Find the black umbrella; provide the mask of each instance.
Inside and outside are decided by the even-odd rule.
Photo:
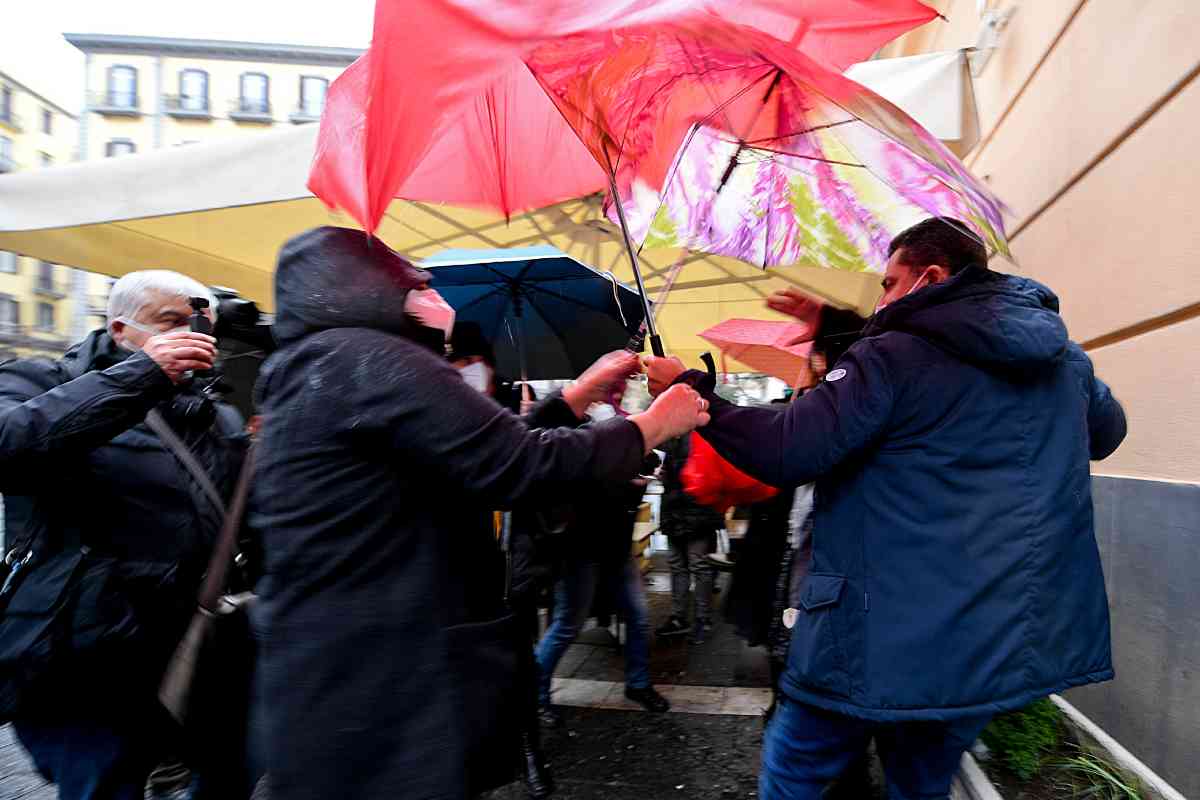
[[[643,318],[643,305],[636,292],[606,275],[549,246],[503,250],[448,250],[420,264],[434,275],[431,283],[457,312],[457,320],[475,322],[496,353],[497,372],[527,380],[575,378],[602,354],[623,348],[638,331]]]

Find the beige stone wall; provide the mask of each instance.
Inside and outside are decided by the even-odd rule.
[[[1195,157],[1200,121],[1200,54],[1195,37],[1200,28],[1200,3],[1190,0],[990,0],[990,9],[1015,9],[989,62],[975,83],[983,137],[966,162],[1014,208],[1010,227],[1016,266],[995,265],[1042,280],[1059,292],[1071,334],[1090,351],[1098,371],[1124,403],[1130,422],[1129,439],[1113,457],[1095,465],[1095,473],[1200,483],[1200,283],[1200,230],[1193,208],[1200,181],[1200,160]],[[888,47],[887,56],[974,45],[980,21],[975,0],[943,0],[934,3],[950,21],[935,21]]]

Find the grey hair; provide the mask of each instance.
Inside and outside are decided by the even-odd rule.
[[[107,306],[107,317],[110,324],[119,317],[134,318],[150,299],[151,292],[171,297],[189,298],[195,296],[206,297],[215,319],[217,308],[216,298],[210,290],[199,282],[178,272],[160,269],[129,272],[117,281],[110,289]]]

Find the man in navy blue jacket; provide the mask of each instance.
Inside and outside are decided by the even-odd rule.
[[[983,246],[960,222],[937,217],[900,233],[892,243],[879,307],[857,343],[830,369],[821,385],[782,409],[736,407],[715,396],[711,379],[673,359],[647,359],[652,393],[675,381],[690,381],[711,402],[712,422],[700,432],[728,461],[761,481],[784,488],[816,480],[813,563],[795,617],[788,666],[780,684],[784,699],[765,735],[760,795],[764,800],[816,798],[873,736],[888,775],[890,798],[945,798],[962,753],[993,715],[1067,688],[1112,678],[1108,608],[1093,524],[1089,461],[1109,456],[1125,436],[1125,414],[1078,345],[1069,340],[1053,292],[1032,280],[989,271]]]

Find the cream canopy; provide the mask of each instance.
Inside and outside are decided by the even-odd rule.
[[[0,176],[0,249],[114,276],[153,266],[173,268],[208,284],[230,286],[269,309],[273,306],[271,283],[277,251],[288,238],[313,226],[353,224],[346,217],[330,211],[304,187],[318,129],[314,124],[205,144]],[[670,250],[644,250],[641,259],[651,298],[678,258],[687,261],[657,317],[666,348],[693,365],[708,346],[696,334],[728,318],[777,318],[762,302],[773,289],[794,284],[839,306],[870,311],[878,294],[878,275],[798,266],[766,272],[736,260]],[[633,282],[618,230],[602,215],[600,195],[565,202],[508,220],[477,210],[398,200],[392,204],[377,234],[416,262],[447,248],[499,248],[549,244],[600,270],[611,270],[620,281]]]

